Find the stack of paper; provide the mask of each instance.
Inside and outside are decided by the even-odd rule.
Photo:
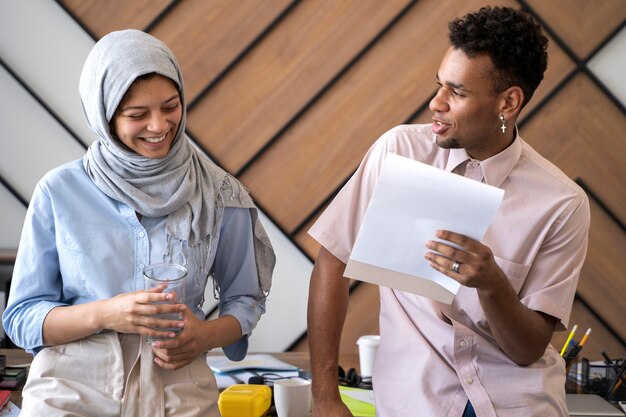
[[[341,399],[355,417],[376,417],[373,391],[364,389],[341,386],[339,386]]]
[[[207,355],[207,363],[215,374],[218,386],[218,388],[223,389],[234,384],[247,384],[250,378],[256,376],[262,376],[270,380],[298,376],[299,372],[299,368],[293,365],[284,362],[268,354],[249,354],[241,361],[232,361],[223,356]]]

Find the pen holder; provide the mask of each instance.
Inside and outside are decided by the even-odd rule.
[[[586,358],[582,358],[579,362],[569,364],[567,375],[568,379],[582,387],[585,393],[599,395],[610,401],[626,400],[626,375],[624,375],[624,367],[623,360],[615,360],[611,363],[591,362]]]

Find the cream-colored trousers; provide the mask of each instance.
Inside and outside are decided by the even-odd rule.
[[[220,417],[217,405],[218,391],[215,379],[203,355],[187,366],[175,371],[164,370],[155,364],[150,347],[141,336],[119,334],[115,332],[107,332],[66,344],[47,348],[37,354],[33,360],[23,392],[21,417],[204,417]]]

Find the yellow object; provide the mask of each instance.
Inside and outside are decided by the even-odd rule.
[[[263,385],[243,384],[238,384],[227,387],[220,395],[218,401],[218,407],[222,417],[262,417],[266,415],[271,405],[271,389],[267,386]]]

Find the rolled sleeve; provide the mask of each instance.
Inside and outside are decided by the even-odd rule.
[[[34,194],[26,216],[13,273],[8,303],[2,318],[5,331],[9,338],[17,345],[34,354],[44,346],[43,335],[43,322],[51,309],[65,304],[61,302],[62,286],[55,240],[54,221],[51,215],[50,200],[42,188],[38,186]]]
[[[237,319],[241,327],[243,337],[236,342],[223,348],[226,355],[233,360],[241,360],[247,352],[249,337],[265,310],[265,296],[261,290],[255,258],[252,222],[250,210],[243,208],[226,208],[216,255],[214,272],[219,288],[220,299],[219,304],[219,316],[231,315]]]

